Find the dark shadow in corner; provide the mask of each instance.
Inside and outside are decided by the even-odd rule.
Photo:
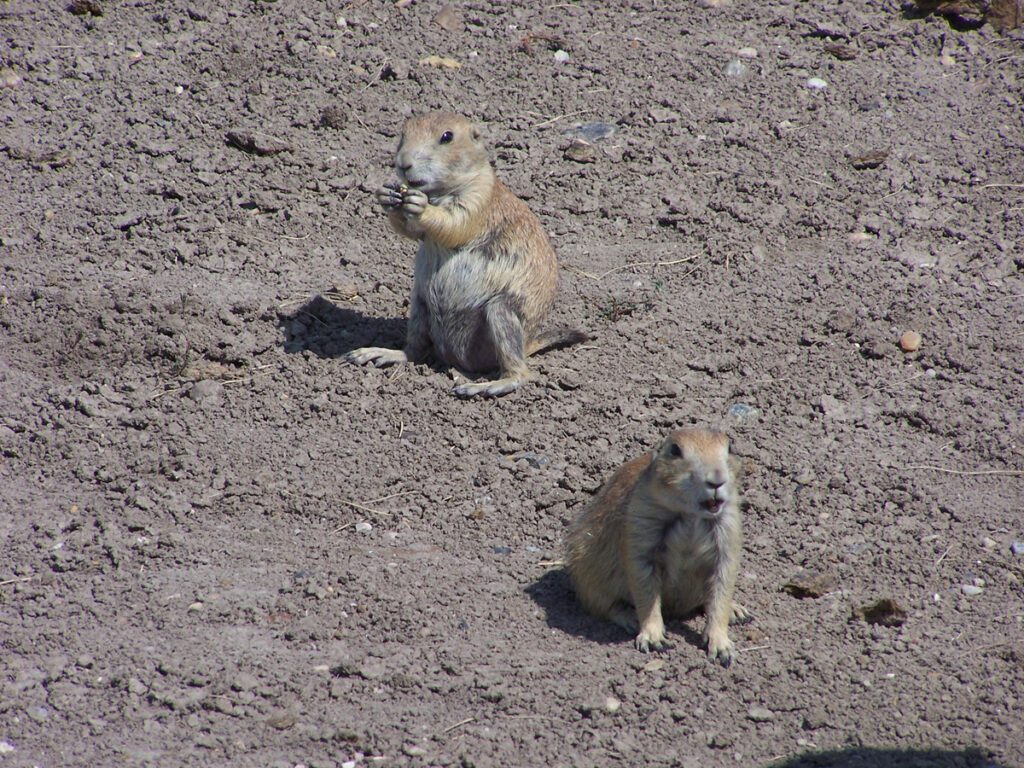
[[[340,357],[355,349],[368,346],[375,346],[398,349],[403,347],[405,339],[406,320],[397,318],[380,318],[368,316],[343,306],[338,305],[321,295],[317,295],[304,304],[290,310],[279,312],[278,326],[284,335],[283,347],[286,353],[297,354],[307,350],[319,357],[327,359]]]
[[[784,761],[771,763],[771,768],[1003,768],[980,750],[974,749],[955,751],[940,749],[911,749],[852,747],[846,749],[802,754]]]
[[[982,12],[976,15],[966,16],[956,12],[941,10],[940,3],[935,0],[929,0],[925,2],[905,2],[902,9],[902,15],[905,21],[921,20],[933,15],[942,16],[954,30],[961,32],[973,31],[983,26],[985,22],[985,16]],[[965,8],[969,8],[971,4],[965,3]]]
[[[547,572],[534,583],[526,587],[525,591],[545,612],[546,621],[549,627],[595,642],[607,645],[632,644],[633,638],[625,630],[609,621],[596,618],[588,614],[577,601],[567,573],[563,568]],[[678,643],[680,638],[690,645],[703,651],[704,645],[702,635],[680,620],[673,619],[666,622],[669,650]]]

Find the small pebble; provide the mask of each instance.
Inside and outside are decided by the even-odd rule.
[[[373,527],[370,523],[366,522],[360,522],[355,525],[355,531],[359,533],[368,533],[372,531]]]
[[[535,469],[540,469],[550,464],[550,460],[547,456],[530,451],[523,451],[513,455],[513,460],[525,460],[529,465]]]
[[[402,747],[402,750],[405,755],[411,757],[418,757],[426,755],[426,750],[421,747],[407,744]]]
[[[21,76],[13,70],[8,68],[0,69],[0,87],[7,88],[16,88],[22,81]]]
[[[581,139],[574,139],[564,152],[563,157],[568,160],[583,164],[597,162],[597,157],[596,152],[591,144]]]
[[[616,132],[616,126],[612,124],[604,122],[593,122],[582,124],[565,130],[563,133],[577,136],[585,141],[590,142],[600,141],[612,137]]]
[[[5,740],[0,742],[0,754],[5,754],[13,752],[17,749],[11,744]]]
[[[997,542],[993,539],[987,536],[982,539],[982,546],[986,549],[991,550],[997,548]]]
[[[737,59],[733,59],[726,66],[724,72],[727,77],[734,77],[732,78],[742,77],[748,70],[747,66]]]
[[[554,57],[555,61],[559,63],[564,63],[568,62],[570,58],[570,54],[564,50],[560,49],[554,52]]]
[[[767,722],[774,719],[774,713],[768,708],[761,706],[752,706],[747,713],[747,718],[755,722]]]
[[[735,403],[729,407],[727,413],[729,417],[740,423],[747,423],[755,421],[760,417],[760,410],[754,406],[743,403]]]
[[[199,402],[215,397],[221,394],[223,390],[223,386],[220,382],[210,379],[206,379],[198,382],[191,387],[188,394],[192,400]]]
[[[921,335],[917,332],[912,330],[908,330],[901,335],[899,342],[900,348],[905,352],[912,352],[916,351],[920,348],[922,341]]]
[[[749,59],[754,59],[758,57],[758,52],[756,48],[752,47],[743,47],[736,51],[736,55],[740,58]]]
[[[434,23],[449,32],[458,32],[462,30],[464,25],[461,17],[453,6],[446,4],[437,14],[434,18]]]
[[[1012,554],[1019,556],[1020,555],[1024,555],[1024,542],[1018,541],[1014,541],[1010,547]]]
[[[610,714],[616,714],[621,708],[621,702],[616,698],[609,696],[604,701],[604,710]]]
[[[806,82],[806,86],[811,89],[818,91],[826,89],[828,85],[826,81],[817,77],[811,77]]]
[[[961,584],[961,590],[964,595],[971,596],[975,596],[979,595],[983,592],[983,588],[972,584]]]

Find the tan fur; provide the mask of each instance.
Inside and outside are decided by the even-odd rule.
[[[410,119],[404,126],[394,165],[400,182],[387,185],[376,192],[393,228],[403,236],[420,241],[405,349],[362,348],[349,354],[350,361],[383,365],[407,361],[420,362],[431,348],[449,365],[474,373],[500,368],[501,378],[495,381],[463,384],[455,388],[456,394],[494,396],[510,393],[532,377],[524,358],[544,348],[586,339],[580,331],[541,332],[540,325],[553,304],[557,285],[557,263],[553,248],[536,215],[495,176],[477,128],[465,117],[442,111]]]
[[[675,431],[656,450],[625,463],[612,475],[572,526],[567,537],[567,567],[580,602],[591,614],[612,620],[636,635],[635,645],[643,651],[665,647],[664,616],[685,616],[703,608],[706,617],[705,639],[709,656],[729,665],[734,651],[728,635],[729,622],[747,619],[747,611],[732,601],[741,545],[741,529],[735,480],[729,467],[728,440],[722,433],[695,429]]]

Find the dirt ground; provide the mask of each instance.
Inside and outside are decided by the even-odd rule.
[[[0,766],[734,766],[1024,766],[1024,37],[914,15],[894,0],[775,2],[460,3],[438,18],[441,2],[286,0],[99,0],[100,15],[71,13],[65,0],[11,0],[0,4],[0,548]],[[444,368],[358,369],[341,356],[359,345],[401,345],[415,245],[390,232],[371,192],[386,179],[403,118],[442,107],[482,120],[499,175],[538,212],[560,255],[562,292],[550,322],[587,329],[595,341],[535,358],[538,382],[501,400],[459,401]],[[558,563],[567,526],[614,467],[689,423],[725,427],[743,464],[745,543],[737,596],[756,619],[732,632],[740,653],[729,670],[709,663],[700,644],[702,617],[669,624],[670,651],[643,656],[624,632],[583,614]],[[805,568],[818,575],[826,593],[800,599],[783,588]],[[859,607],[887,597],[899,606],[879,624],[854,616]],[[600,135],[583,164],[564,156],[574,137]],[[921,333],[919,351],[900,351],[904,331]],[[452,58],[459,69],[422,63],[429,56]]]

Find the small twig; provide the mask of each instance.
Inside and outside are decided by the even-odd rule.
[[[632,268],[647,267],[661,267],[672,266],[691,261],[699,257],[697,254],[692,256],[668,261],[628,263],[605,271],[599,274],[590,273],[576,268],[565,267],[589,279],[600,280],[609,275],[617,272]]]
[[[383,518],[387,513],[381,511],[359,503],[343,499],[339,502],[354,508]]]
[[[371,506],[387,500],[401,496],[411,495],[419,492],[415,490],[408,490],[391,494],[362,503],[358,503],[353,501],[344,499],[340,500],[341,503],[362,511],[381,517],[385,517],[389,513],[376,509]],[[353,523],[349,523],[334,530],[334,533],[339,532]]]
[[[581,110],[556,116],[538,123],[534,123],[532,127],[536,128],[548,125],[569,117],[571,117],[587,113],[594,110],[586,109],[588,110]]]
[[[1020,640],[1006,640],[999,642],[975,647],[970,650],[974,653],[976,653],[980,651],[987,650],[1004,646],[1008,646],[1023,642]]]
[[[550,560],[546,561],[539,561],[536,565],[543,567],[552,567],[563,566],[567,563],[563,560]]]
[[[1024,183],[989,183],[978,186],[979,189],[996,188],[1024,188]]]
[[[420,492],[416,490],[411,490],[407,491],[397,492],[385,496],[367,501],[366,504],[375,504],[397,497],[410,495],[418,493]]]
[[[903,385],[928,374],[924,371],[920,371],[910,376],[895,382],[891,382],[880,387],[879,390],[884,390]]]
[[[151,396],[150,399],[152,401],[156,400],[166,395],[180,392],[186,388],[182,386],[179,386],[163,390]]]
[[[0,586],[6,586],[11,584],[20,583],[31,581],[33,577],[29,576],[25,577],[17,577],[4,580],[0,582]]]
[[[1024,476],[1024,470],[975,470],[971,471],[950,469],[931,465],[912,465],[904,468],[905,471],[914,470],[927,470],[957,475],[972,476],[988,476],[992,475],[1015,476]]]
[[[737,653],[744,653],[767,649],[769,649],[771,646],[767,644],[766,645],[747,647],[749,648],[737,648]]]
[[[442,733],[446,734],[462,726],[475,721],[475,717],[468,717],[444,729]]]
[[[946,557],[954,547],[955,543],[949,545],[946,549],[939,557],[935,562],[933,566],[938,566]]]
[[[831,185],[805,176],[796,175],[795,178],[806,181],[810,183],[818,185],[828,189],[835,189]]]

